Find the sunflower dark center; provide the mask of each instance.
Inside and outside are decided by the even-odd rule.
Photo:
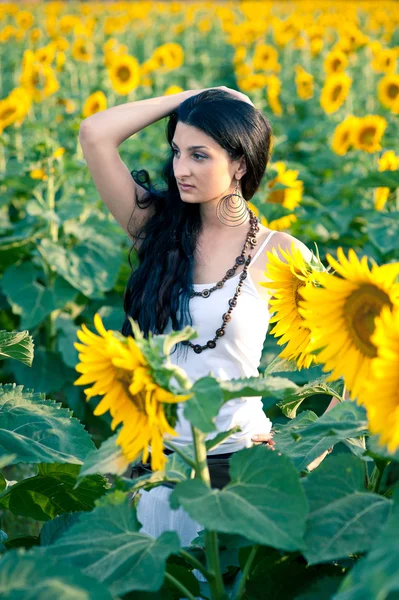
[[[376,133],[376,129],[374,125],[369,127],[365,127],[361,132],[359,138],[361,143],[363,143],[368,144],[372,142],[374,138]]]
[[[382,290],[376,286],[371,284],[365,284],[353,292],[347,299],[344,306],[344,317],[353,342],[357,349],[364,355],[370,358],[377,357],[377,350],[370,338],[375,328],[374,320],[381,312],[383,306],[387,305],[392,309],[392,304],[388,295]]]
[[[389,98],[396,99],[399,93],[399,86],[396,84],[390,84],[388,87],[387,92],[387,96],[388,94]]]
[[[122,81],[126,81],[130,78],[131,72],[129,68],[125,66],[121,66],[118,70],[118,78]]]
[[[339,97],[342,91],[342,85],[337,85],[333,90],[331,95],[332,101],[336,101]]]

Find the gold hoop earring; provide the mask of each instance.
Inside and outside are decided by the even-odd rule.
[[[219,202],[216,208],[217,219],[224,224],[231,227],[239,226],[245,222],[249,214],[249,210],[246,201],[242,196],[239,189],[239,180],[236,180],[236,186],[234,192],[223,197]]]

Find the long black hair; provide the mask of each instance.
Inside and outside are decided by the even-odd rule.
[[[171,144],[178,121],[203,131],[225,149],[233,161],[245,158],[247,171],[242,178],[242,196],[249,201],[258,189],[270,157],[272,141],[272,129],[264,115],[249,103],[239,100],[223,89],[210,89],[199,93],[183,101],[174,112],[170,114],[166,129],[166,134],[171,153],[162,169],[162,178],[167,186],[162,190],[156,190],[151,181],[149,173],[145,169],[130,172],[134,180],[146,189],[147,193],[140,203],[136,195],[136,203],[141,209],[153,205],[153,214],[135,235],[131,233],[132,238],[138,238],[141,242],[137,250],[138,266],[131,274],[124,295],[125,318],[121,331],[124,336],[133,335],[128,316],[137,322],[146,338],[150,330],[154,334],[162,334],[170,318],[173,330],[183,329],[187,324],[192,325],[189,303],[193,283],[194,253],[201,228],[200,204],[185,203],[181,200],[173,168],[173,152]],[[180,308],[180,318],[176,314]]]

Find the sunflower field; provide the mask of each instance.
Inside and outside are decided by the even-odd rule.
[[[0,12],[0,597],[7,598],[102,599],[392,600],[399,597],[399,5],[393,1],[236,1],[214,2],[1,2]],[[146,98],[223,85],[245,93],[273,126],[273,150],[265,178],[249,205],[264,226],[293,234],[314,252],[310,262],[293,246],[281,259],[275,250],[269,252],[264,286],[271,291],[273,312],[257,377],[222,382],[210,374],[191,384],[185,372],[168,360],[173,344],[197,337],[193,328],[145,339],[132,319],[133,339],[119,332],[124,317],[122,299],[129,273],[129,239],[100,201],[77,138],[82,120],[111,106]],[[238,397],[260,396],[274,427],[275,452],[260,444],[236,452],[230,462],[230,483],[222,489],[212,489],[206,455],[235,431],[216,432],[215,419],[223,404]],[[141,492],[166,482],[172,486],[171,509],[182,508],[204,527],[187,547],[173,530],[154,538],[143,532],[137,514]],[[164,119],[137,133],[119,151],[129,168],[146,168],[157,180],[168,151]],[[183,451],[173,444],[179,402],[192,426],[193,444]],[[131,467],[141,461],[148,464],[148,474],[131,479]]]

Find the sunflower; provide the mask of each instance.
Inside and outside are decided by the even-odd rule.
[[[300,291],[304,300],[299,303],[299,311],[304,319],[304,325],[312,331],[309,351],[320,351],[317,356],[317,361],[324,364],[323,371],[333,371],[329,376],[329,382],[344,376],[348,391],[356,398],[364,382],[369,377],[371,361],[377,356],[377,350],[370,337],[374,330],[374,320],[384,306],[392,308],[399,299],[399,285],[394,283],[399,271],[399,262],[381,266],[373,265],[370,271],[366,256],[359,260],[352,248],[346,258],[342,248],[338,248],[337,255],[340,262],[336,261],[331,255],[327,254],[329,263],[341,277],[328,273],[317,273],[317,280],[321,287],[308,286]]]
[[[371,337],[371,341],[377,349],[377,355],[371,363],[370,376],[366,382],[363,391],[360,396],[360,403],[366,407],[370,432],[379,435],[379,443],[386,446],[390,452],[395,452],[399,446],[399,308],[395,308],[392,312],[388,307],[383,307],[381,313],[375,320],[375,330]]]
[[[399,74],[392,73],[386,75],[382,77],[378,84],[377,88],[377,92],[378,98],[382,105],[391,110],[395,114],[399,114]]]
[[[262,225],[276,231],[284,231],[290,228],[291,225],[297,221],[296,214],[290,213],[274,220],[268,221],[265,216],[261,215],[260,221]],[[252,202],[248,201],[248,208],[253,211],[255,215],[259,218],[259,209]]]
[[[155,60],[158,64],[158,68],[162,71],[167,71],[178,68],[183,65],[184,57],[184,51],[182,46],[177,43],[171,42],[162,45],[157,48],[153,53],[151,58]]]
[[[71,52],[74,59],[79,61],[88,63],[92,62],[94,54],[94,45],[92,41],[84,37],[82,37],[75,40],[72,46]]]
[[[32,61],[28,58],[23,69],[20,78],[21,87],[26,88],[31,93],[32,97],[35,102],[41,102],[46,98],[50,96],[59,90],[59,83],[51,66],[37,61]]]
[[[136,58],[127,54],[122,56],[114,56],[114,58],[108,69],[108,71],[113,89],[119,94],[124,95],[130,94],[128,93],[139,86],[141,71],[140,66]]]
[[[97,112],[104,111],[107,107],[107,100],[105,95],[102,91],[98,91],[91,94],[86,100],[83,109],[83,115],[85,118],[90,116]]]
[[[381,139],[387,126],[387,122],[386,119],[378,115],[369,115],[358,119],[355,130],[353,132],[352,138],[353,142],[353,146],[357,149],[372,153],[381,150]]]
[[[280,102],[279,95],[281,87],[281,82],[277,75],[273,74],[268,76],[267,77],[267,100],[270,107],[273,113],[277,115],[281,115],[283,111]]]
[[[269,323],[277,323],[270,332],[276,337],[280,337],[276,344],[280,345],[288,343],[279,356],[288,360],[295,360],[299,369],[309,367],[315,358],[307,350],[310,337],[310,330],[303,325],[304,321],[298,310],[298,303],[303,289],[312,285],[313,270],[311,264],[306,261],[301,251],[292,242],[291,253],[278,248],[285,261],[279,257],[275,248],[267,252],[268,263],[264,274],[270,281],[260,282],[262,286],[272,291],[273,295],[268,304],[276,311]]]
[[[353,80],[345,73],[336,73],[328,76],[322,89],[320,99],[320,105],[327,114],[335,113],[343,104],[348,94]]]
[[[287,170],[283,161],[278,161],[272,165],[277,171],[277,176],[267,183],[267,187],[271,190],[266,202],[280,204],[286,208],[293,210],[299,205],[302,199],[303,189],[303,182],[297,179],[299,172],[296,170]],[[273,187],[279,184],[287,186],[286,188],[273,190]]]
[[[258,44],[255,49],[253,60],[253,66],[254,70],[267,71],[278,72],[281,70],[281,66],[278,62],[278,54],[277,50],[273,46],[266,44]]]
[[[73,344],[79,352],[79,362],[74,369],[82,374],[73,384],[80,385],[94,384],[89,388],[84,390],[88,400],[95,395],[104,395],[94,411],[94,415],[101,415],[109,410],[112,417],[111,427],[113,431],[121,422],[123,424],[116,441],[129,461],[134,461],[142,450],[143,454],[142,461],[147,462],[151,443],[151,470],[159,470],[163,468],[166,460],[163,450],[163,438],[165,434],[177,435],[166,419],[163,403],[176,403],[187,399],[192,395],[177,396],[159,386],[154,380],[151,374],[151,369],[133,337],[124,338],[119,334],[105,329],[100,316],[97,312],[93,320],[99,336],[92,332],[83,324],[76,334],[82,343]]]
[[[348,58],[346,54],[341,50],[334,50],[329,53],[324,60],[324,69],[327,75],[336,73],[340,73],[344,71],[348,64]]]
[[[300,98],[304,100],[309,99],[313,97],[313,84],[314,80],[313,76],[309,73],[305,71],[301,65],[296,65],[295,68],[296,74],[295,81],[297,93]]]
[[[381,157],[378,161],[379,171],[394,170],[399,169],[399,156],[395,154],[393,150],[387,150]],[[375,193],[374,208],[379,211],[383,209],[386,203],[390,193],[390,187],[377,187]]]
[[[375,72],[380,73],[380,72],[389,73],[393,73],[396,71],[397,59],[397,52],[395,48],[389,48],[387,49],[383,49],[375,53],[371,66]]]
[[[348,115],[335,129],[332,138],[331,143],[331,147],[334,152],[338,155],[342,156],[346,154],[352,145],[352,140],[353,134],[356,130],[359,119],[352,115]]]

